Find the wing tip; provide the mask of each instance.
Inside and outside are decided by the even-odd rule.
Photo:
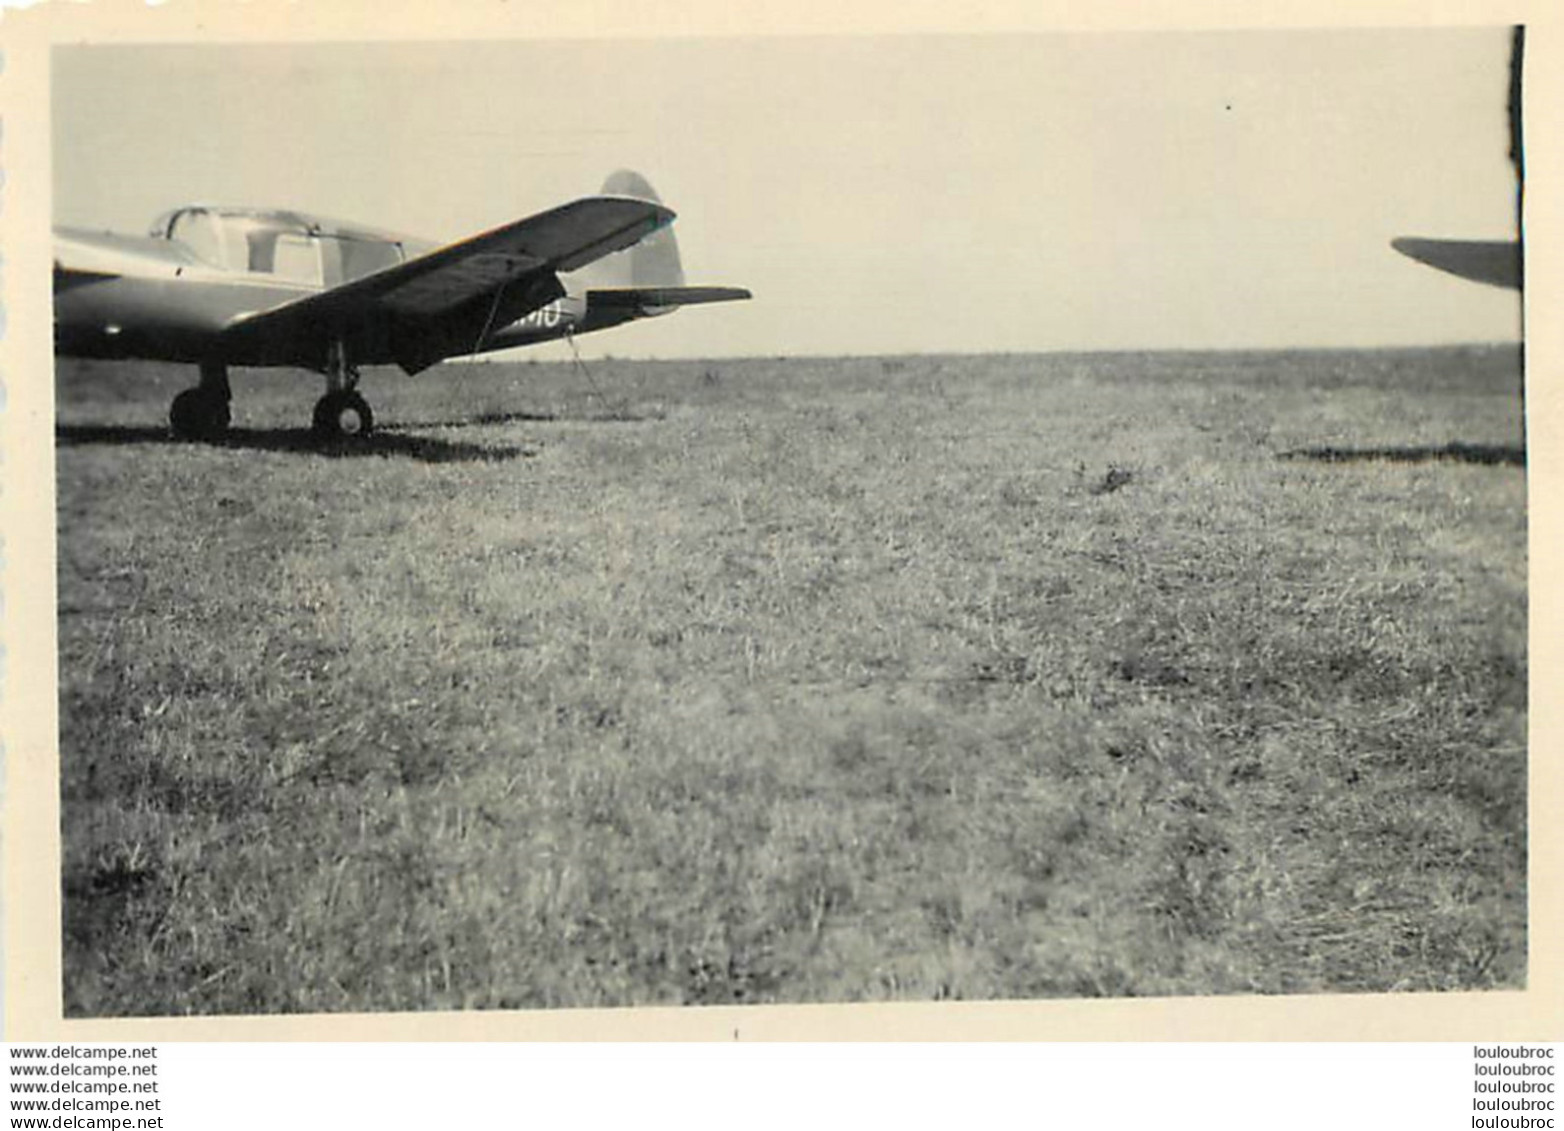
[[[1467,240],[1402,236],[1391,239],[1390,246],[1396,251],[1417,262],[1457,277],[1506,289],[1519,289],[1523,287],[1524,261],[1519,241]]]

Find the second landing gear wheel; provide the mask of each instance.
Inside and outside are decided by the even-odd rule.
[[[369,405],[359,394],[350,390],[340,390],[325,394],[316,404],[313,419],[313,429],[317,436],[331,439],[366,436],[373,431],[373,415]]]
[[[231,421],[228,400],[200,388],[184,390],[174,398],[170,411],[170,425],[173,433],[177,438],[210,441],[220,440],[226,433]]]

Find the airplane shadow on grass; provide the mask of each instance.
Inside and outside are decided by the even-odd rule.
[[[528,412],[524,411],[484,413],[465,418],[408,422],[383,425],[383,429],[397,431],[416,429],[455,429],[517,423],[649,423],[665,419],[666,414],[656,410],[640,412],[621,406],[610,406],[599,411],[578,413]]]
[[[512,445],[485,445],[405,434],[394,430],[379,430],[366,437],[351,439],[322,439],[308,429],[231,429],[223,440],[209,444],[172,438],[166,427],[121,425],[60,425],[55,429],[58,446],[101,445],[153,445],[201,447],[295,453],[333,458],[406,458],[428,463],[467,462],[501,462],[538,455],[538,448]]]
[[[1441,446],[1419,446],[1347,448],[1330,446],[1298,449],[1280,453],[1278,459],[1306,459],[1334,463],[1381,461],[1408,463],[1419,463],[1444,461],[1483,465],[1526,466],[1526,452],[1524,447],[1512,445],[1493,445],[1454,442]]]
[[[561,419],[556,413],[516,411],[479,414],[467,418],[424,421],[410,421],[381,425],[382,430],[403,431],[414,429],[441,428],[460,428],[515,423],[551,423]]]

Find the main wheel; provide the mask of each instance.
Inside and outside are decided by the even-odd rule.
[[[316,403],[313,419],[313,427],[316,434],[324,438],[336,438],[366,436],[373,431],[373,415],[369,405],[357,392],[346,390],[326,394]]]
[[[228,399],[213,395],[197,388],[185,390],[176,396],[171,404],[169,420],[172,432],[177,438],[213,441],[221,439],[226,433],[232,420]]]

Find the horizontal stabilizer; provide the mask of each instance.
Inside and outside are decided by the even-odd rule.
[[[1392,240],[1391,246],[1400,253],[1429,266],[1465,279],[1511,289],[1521,289],[1523,269],[1520,243],[1512,241],[1476,241],[1403,237]]]
[[[663,287],[647,286],[591,289],[587,291],[588,307],[603,310],[625,310],[640,313],[651,313],[686,305],[746,300],[752,298],[751,292],[745,288],[708,286],[673,286]]]

